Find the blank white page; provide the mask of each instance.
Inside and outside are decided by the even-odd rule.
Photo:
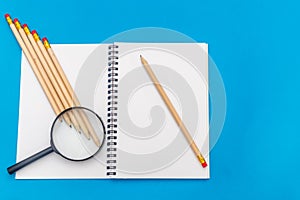
[[[208,45],[203,43],[199,44],[175,43],[115,43],[118,47],[118,119],[117,178],[189,178],[196,179],[203,178],[205,179],[209,178],[209,146],[208,103]],[[178,127],[142,65],[140,59],[140,54],[146,59],[157,77],[196,143],[208,163],[208,167],[203,168],[189,146],[184,136]]]

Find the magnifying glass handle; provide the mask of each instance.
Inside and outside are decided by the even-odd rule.
[[[13,166],[7,168],[8,173],[11,174],[15,173],[15,172],[31,163],[47,155],[52,152],[53,152],[53,148],[51,146],[47,148],[27,158],[19,162],[14,165],[11,165]]]

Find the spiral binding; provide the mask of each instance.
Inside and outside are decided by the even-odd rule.
[[[117,112],[118,108],[117,107],[118,103],[117,98],[118,100],[118,89],[117,91],[118,85],[118,46],[116,45],[110,45],[108,48],[108,99],[107,122],[107,175],[110,176],[115,176],[116,174],[116,169],[117,159],[116,161],[117,153],[117,116],[118,116]]]

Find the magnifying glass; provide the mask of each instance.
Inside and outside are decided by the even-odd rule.
[[[58,115],[55,119],[52,125],[50,135],[50,147],[47,148],[7,168],[8,174],[12,174],[20,169],[41,158],[53,152],[57,153],[64,158],[73,161],[83,161],[88,159],[94,156],[101,148],[104,142],[105,136],[105,127],[103,122],[99,116],[93,111],[89,109],[82,107],[72,107],[65,110]],[[83,133],[70,126],[61,119],[74,115],[79,115],[84,117],[86,119],[81,121],[81,123],[90,123],[86,126],[88,127],[89,134],[94,134],[93,137],[98,137],[98,142],[97,144]]]

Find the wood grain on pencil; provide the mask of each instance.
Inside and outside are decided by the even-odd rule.
[[[39,70],[40,64],[38,60],[32,56],[34,52],[30,45],[30,44],[18,20],[16,18],[15,21],[15,25],[12,21],[12,20],[8,14],[5,17],[13,33],[16,38],[26,57],[32,69],[38,80],[46,95],[46,96],[50,103],[56,115],[57,115],[61,112],[60,109],[61,109],[57,103],[56,102],[56,98],[54,94],[52,94],[47,82],[44,78],[44,73]],[[70,120],[66,116],[65,120],[68,125],[71,125]]]
[[[69,108],[73,106],[73,102],[71,97],[68,94],[62,84],[61,85],[57,76],[59,76],[58,75],[52,64],[52,63],[47,60],[43,50],[45,50],[44,46],[42,44],[42,48],[38,45],[40,40],[38,35],[36,31],[34,30],[33,29],[32,33],[32,35],[28,29],[27,34],[34,48],[38,55],[39,59],[40,59],[49,78],[54,87],[54,88],[58,95],[61,100],[62,104],[64,108],[65,109]],[[86,127],[84,126],[82,121],[76,111],[74,111],[68,116],[70,117],[75,129],[78,131],[82,130],[82,131],[89,140],[90,137]]]
[[[75,105],[80,106],[77,97],[74,103],[73,99],[75,95],[72,89],[70,91],[71,86],[65,83],[60,74],[62,73],[65,76],[62,69],[57,70],[57,69],[50,56],[43,44],[40,40],[35,30],[32,35],[26,23],[22,27],[19,21],[16,18],[13,23],[10,16],[6,13],[5,17],[11,29],[29,62],[29,63],[45,93],[56,115],[58,115],[64,110]],[[82,130],[88,139],[89,139],[91,135],[96,145],[99,146],[101,145],[98,137],[88,119],[85,113],[82,111],[73,110],[72,114],[62,116],[68,125],[73,125],[76,130],[78,131]],[[64,77],[68,84],[69,83],[66,77]]]
[[[147,61],[140,55],[140,58],[143,65],[146,71],[153,83],[170,112],[177,124],[180,128],[182,132],[187,140],[192,149],[202,166],[204,169],[207,165],[207,164],[199,149],[187,129],[183,122],[179,116],[177,112],[163,88],[160,84],[158,80]]]
[[[44,53],[47,58],[53,69],[56,73],[56,78],[60,80],[58,81],[65,87],[65,91],[68,95],[68,99],[69,97],[75,105],[76,106],[80,106],[80,103],[77,97],[62,68],[49,43],[47,39],[43,37],[44,47]],[[88,132],[97,146],[100,146],[100,141],[94,129],[90,123],[85,113],[79,110],[78,114],[79,116],[82,121],[82,125],[86,126],[86,128]],[[40,46],[41,49],[42,47],[42,43],[39,39],[38,42]]]
[[[47,40],[44,46],[35,30],[31,33],[26,23],[22,27],[18,19],[12,20],[9,14],[5,14],[5,18],[24,53],[32,69],[48,99],[56,115],[58,115],[64,110],[73,106],[80,106],[79,101],[74,92],[55,55]],[[64,115],[63,118],[68,125],[72,126],[78,131],[82,131],[88,139],[92,138],[94,142],[98,147],[101,145],[98,137],[86,114],[82,111],[78,110],[73,110],[71,114]]]
[[[24,32],[26,33],[27,37],[31,44],[34,51],[35,51],[36,55],[35,54],[36,58],[40,61],[41,65],[40,71],[42,71],[47,75],[44,77],[49,85],[50,88],[52,85],[52,93],[58,97],[57,102],[57,103],[61,109],[62,108],[61,112],[66,109],[70,107],[64,96],[64,95],[59,86],[55,80],[55,78],[52,73],[52,72],[40,50],[27,25],[25,24],[24,23],[23,28]],[[80,130],[79,125],[77,121],[78,121],[74,115],[68,113],[67,115],[75,129],[78,131]],[[89,138],[88,136],[87,134],[87,138]]]

